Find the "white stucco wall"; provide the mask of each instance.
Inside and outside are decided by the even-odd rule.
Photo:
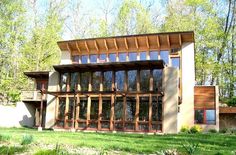
[[[19,127],[23,126],[32,127],[34,126],[34,119],[35,109],[32,104],[27,103],[19,102],[15,105],[17,106],[6,106],[0,105],[0,127]]]
[[[182,103],[179,107],[178,122],[178,130],[180,130],[183,125],[193,126],[194,124],[194,94],[195,76],[195,72],[194,53],[194,43],[184,43],[182,46],[182,65],[181,63],[182,69]]]
[[[52,95],[48,94],[47,97],[47,102],[46,113],[46,117],[45,128],[52,128],[54,126],[55,120],[55,115],[56,101],[56,97]],[[59,73],[57,72],[50,72],[49,74],[48,89],[49,93],[50,91],[53,92],[58,91],[59,77]]]
[[[60,64],[71,64],[72,63],[71,58],[71,53],[68,51],[61,51],[61,60]]]

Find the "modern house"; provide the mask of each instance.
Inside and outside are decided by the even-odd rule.
[[[70,130],[74,131],[81,130],[108,131],[143,132],[151,132],[178,133],[183,125],[193,126],[195,124],[201,125],[205,130],[212,129],[219,130],[218,86],[195,86],[194,37],[194,32],[177,32],[133,35],[63,41],[59,41],[58,45],[61,50],[61,63],[53,66],[56,71],[46,72],[25,72],[26,75],[35,81],[35,92],[23,92],[22,101],[32,105],[35,112],[35,126],[54,129],[55,130]]]

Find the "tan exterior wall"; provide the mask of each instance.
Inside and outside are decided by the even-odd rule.
[[[163,132],[166,133],[177,133],[178,131],[177,124],[178,104],[178,86],[177,82],[178,78],[178,71],[176,68],[170,67],[168,67],[163,70],[163,89],[164,93],[163,100]]]
[[[194,43],[184,43],[182,46],[182,60],[181,64],[182,68],[182,76],[181,74],[182,80],[182,103],[179,107],[178,122],[178,131],[180,131],[181,127],[184,125],[193,126],[194,124],[194,93],[195,77],[195,73],[194,54]]]
[[[71,64],[72,63],[71,59],[71,55],[69,51],[61,51],[61,60],[60,64]]]
[[[0,105],[0,127],[19,127],[23,126],[32,127],[34,126],[34,119],[35,109],[32,104],[27,103],[19,102],[15,105],[17,106],[6,106]]]
[[[47,100],[46,117],[45,128],[52,128],[54,126],[55,122],[55,117],[56,101],[56,97],[52,95],[48,94],[47,96]],[[49,93],[51,91],[58,91],[59,77],[59,73],[57,72],[50,72],[49,75],[48,89]]]

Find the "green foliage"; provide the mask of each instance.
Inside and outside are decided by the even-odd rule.
[[[202,128],[198,125],[195,125],[191,127],[189,131],[189,132],[194,134],[195,133],[201,133],[202,132]]]
[[[9,136],[11,135],[5,134],[0,134],[0,142],[3,141],[9,141],[11,137]]]
[[[180,131],[184,133],[189,133],[190,128],[188,127],[190,126],[184,125],[182,126]]]
[[[199,143],[189,142],[185,142],[185,144],[183,143],[182,145],[185,150],[186,151],[188,155],[193,155],[197,153],[199,147]]]
[[[21,141],[21,145],[27,145],[32,143],[33,141],[33,136],[31,135],[26,134],[24,135],[23,136]]]
[[[21,147],[11,146],[1,146],[0,149],[0,154],[3,155],[12,155],[21,153],[25,151],[27,149],[25,147]]]
[[[158,151],[157,150],[156,155],[178,155],[178,151],[175,149],[169,149],[167,150]]]
[[[35,153],[34,155],[69,155],[69,153],[67,151],[63,150],[59,144],[56,144],[56,147],[52,150],[41,150]]]
[[[208,132],[211,133],[217,133],[217,130],[215,129],[209,129]]]
[[[233,97],[228,100],[226,101],[228,102],[226,102],[228,106],[234,106],[232,107],[236,106],[236,96]]]

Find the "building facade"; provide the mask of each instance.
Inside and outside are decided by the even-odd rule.
[[[53,66],[55,71],[48,72],[47,78],[42,78],[42,72],[29,72],[24,73],[35,80],[35,85],[41,92],[41,103],[39,115],[39,126],[56,130],[74,130],[114,131],[137,132],[151,132],[178,133],[183,125],[192,126],[197,123],[206,129],[219,129],[218,87],[195,86],[194,38],[194,32],[173,32],[171,33],[161,33],[111,37],[86,39],[63,41],[58,42],[58,45],[61,50],[61,64]],[[46,101],[45,106],[42,101]]]

